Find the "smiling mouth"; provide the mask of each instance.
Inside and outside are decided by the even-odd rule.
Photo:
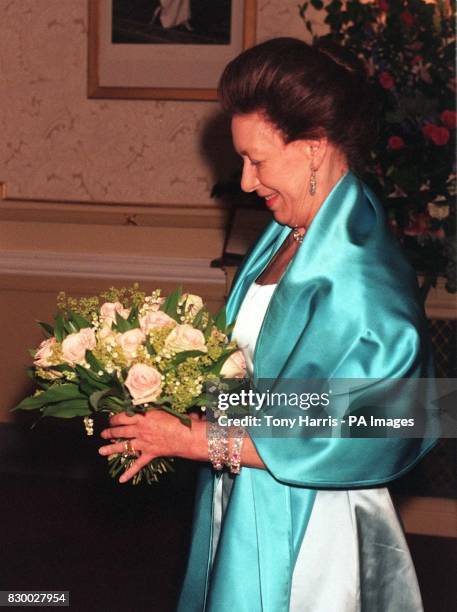
[[[271,194],[267,196],[263,196],[265,200],[265,203],[268,208],[271,208],[273,205],[275,201],[278,196],[278,194]]]

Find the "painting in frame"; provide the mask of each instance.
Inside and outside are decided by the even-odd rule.
[[[218,79],[225,65],[243,50],[255,44],[256,32],[256,0],[89,0],[88,57],[88,98],[97,98],[184,100],[216,100]]]

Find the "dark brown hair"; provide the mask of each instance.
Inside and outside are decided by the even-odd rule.
[[[344,152],[352,169],[361,172],[368,160],[369,150],[374,142],[377,132],[372,94],[368,86],[363,65],[343,48],[319,45],[311,46],[298,39],[284,37],[272,39],[246,50],[229,63],[222,74],[219,85],[219,95],[223,109],[231,115],[259,112],[281,132],[286,143],[301,139],[313,139],[324,135]]]

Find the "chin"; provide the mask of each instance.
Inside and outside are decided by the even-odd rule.
[[[273,216],[275,221],[280,224],[286,226],[286,225],[292,227],[290,223],[290,219],[288,219],[285,215],[281,215],[280,211],[277,213],[273,212]]]

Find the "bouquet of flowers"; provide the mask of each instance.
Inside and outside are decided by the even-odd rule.
[[[93,415],[100,412],[113,414],[125,411],[129,414],[142,413],[152,409],[164,410],[190,425],[189,413],[205,406],[208,400],[204,384],[218,382],[222,378],[233,379],[245,377],[245,365],[243,355],[234,342],[230,343],[224,308],[213,318],[198,295],[182,293],[180,288],[165,298],[158,289],[147,295],[134,284],[132,288],[112,289],[99,296],[76,299],[59,293],[54,326],[38,322],[47,337],[33,353],[34,363],[28,372],[38,389],[18,404],[15,409],[28,410],[39,409],[42,417],[72,418],[83,417],[87,435],[93,435]],[[149,463],[134,477],[134,485],[144,478],[149,483],[158,480],[158,475],[172,468],[166,458],[158,458]],[[137,457],[127,452],[110,457],[110,472],[113,477],[131,465]]]

